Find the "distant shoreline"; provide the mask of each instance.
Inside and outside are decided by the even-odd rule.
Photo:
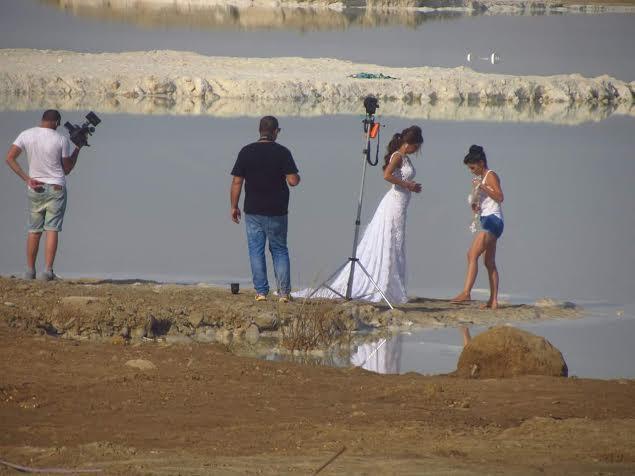
[[[624,7],[635,7],[635,0],[205,0],[173,0],[168,3],[163,0],[138,0],[134,2],[135,7],[130,7],[130,2],[126,0],[110,0],[101,2],[93,0],[43,0],[47,3],[68,9],[78,8],[127,10],[142,9],[159,9],[163,10],[178,9],[182,11],[193,10],[201,10],[216,7],[231,6],[236,7],[305,8],[328,8],[333,9],[356,8],[379,9],[429,9],[444,10],[453,9],[502,11],[507,10],[535,10],[586,11],[593,12],[618,10]]]
[[[133,3],[123,0],[102,1],[68,0],[46,0],[46,3],[75,16],[107,21],[122,22],[149,28],[171,26],[186,26],[195,28],[216,29],[334,31],[355,27],[369,28],[393,25],[416,28],[428,21],[476,16],[520,16],[578,14],[594,15],[608,13],[635,14],[635,0],[619,0],[615,2],[579,2],[572,0],[554,2],[502,0],[480,1],[454,0],[447,1],[391,0],[348,1],[310,0],[302,1],[240,0],[184,1],[166,2],[162,0],[138,0]]]

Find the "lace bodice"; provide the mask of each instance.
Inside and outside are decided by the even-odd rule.
[[[416,171],[410,160],[409,156],[405,155],[402,158],[402,163],[401,167],[394,170],[392,175],[396,178],[406,181],[414,179],[416,175]],[[411,194],[411,191],[405,188],[398,185],[393,184],[392,189],[398,192],[404,193]],[[392,156],[390,160],[394,158],[397,153],[396,151]]]

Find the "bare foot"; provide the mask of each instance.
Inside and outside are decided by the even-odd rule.
[[[491,301],[491,300],[486,303],[481,305],[480,308],[483,309],[492,309],[494,310],[498,308],[498,304],[497,301]]]
[[[451,303],[459,303],[471,301],[471,297],[470,293],[462,292],[450,300]]]

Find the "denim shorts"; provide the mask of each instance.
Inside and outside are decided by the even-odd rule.
[[[43,184],[35,189],[28,187],[29,211],[29,227],[28,231],[31,233],[39,233],[45,230],[50,231],[61,231],[67,202],[67,198],[66,187],[49,184]]]
[[[481,229],[488,232],[492,233],[497,239],[501,237],[504,229],[504,223],[502,219],[495,215],[489,215],[485,216],[481,216],[480,219]]]

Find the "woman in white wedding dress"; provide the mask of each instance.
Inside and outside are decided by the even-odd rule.
[[[407,302],[405,241],[406,235],[406,214],[412,192],[420,193],[422,188],[420,184],[413,181],[416,173],[409,156],[420,150],[423,140],[421,128],[417,126],[412,126],[394,135],[387,148],[384,168],[384,179],[393,185],[378,206],[359,243],[357,255],[359,261],[372,277],[391,303],[402,304]],[[380,302],[383,298],[360,268],[355,269],[351,296],[355,299],[361,299],[373,302]],[[342,295],[346,292],[350,271],[350,263],[327,285]],[[335,299],[342,297],[325,287],[321,287],[311,297]],[[306,289],[293,294],[297,297],[309,297],[313,289]]]

